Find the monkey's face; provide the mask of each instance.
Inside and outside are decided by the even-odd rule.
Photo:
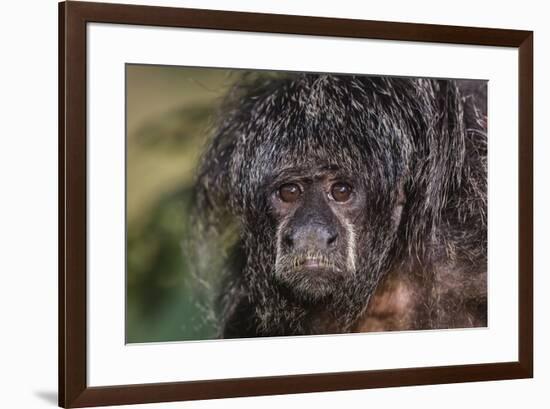
[[[289,169],[278,177],[271,189],[270,202],[273,216],[276,222],[276,253],[275,276],[279,283],[288,288],[294,295],[306,300],[318,301],[354,278],[356,274],[357,254],[357,235],[356,226],[362,224],[363,209],[365,190],[350,178],[334,169],[319,169],[307,174],[299,169]]]

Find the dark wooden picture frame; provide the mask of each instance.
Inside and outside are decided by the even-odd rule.
[[[59,405],[63,407],[77,407],[142,403],[343,390],[444,383],[529,378],[533,376],[533,55],[533,32],[527,31],[355,20],[188,9],[96,3],[65,2],[59,4]],[[87,107],[86,84],[86,25],[91,22],[308,35],[509,47],[519,49],[519,141],[519,237],[518,292],[519,318],[518,361],[512,362],[299,375],[99,387],[88,387],[87,382],[87,321],[86,302],[87,246],[87,210],[86,111]]]

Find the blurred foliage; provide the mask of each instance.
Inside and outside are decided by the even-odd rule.
[[[227,90],[240,74],[233,70],[127,65],[127,279],[126,298],[126,341],[130,343],[192,340],[215,338],[216,332],[209,297],[202,294],[183,250],[183,243],[189,235],[189,212],[194,171],[211,129],[213,114]]]
[[[207,123],[213,112],[213,108],[211,104],[199,103],[197,105],[176,110],[165,117],[163,123],[160,125],[154,122],[145,124],[136,135],[136,143],[144,147],[151,148],[158,148],[162,145],[167,148],[172,149],[181,145],[189,145],[189,142],[196,140],[195,136],[204,132],[203,125]]]

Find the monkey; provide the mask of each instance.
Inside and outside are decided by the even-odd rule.
[[[220,109],[214,131],[201,159],[194,188],[197,231],[213,252],[224,254],[219,273],[224,277],[218,290],[217,313],[220,338],[333,334],[380,331],[483,327],[487,325],[487,86],[486,81],[305,73],[266,76],[246,74],[232,87]],[[200,263],[208,269],[208,253],[202,253]]]

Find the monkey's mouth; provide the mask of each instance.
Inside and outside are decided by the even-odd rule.
[[[324,271],[328,273],[337,273],[341,271],[341,269],[335,261],[330,259],[326,256],[322,254],[307,254],[300,256],[294,257],[291,264],[294,271]]]
[[[303,267],[309,269],[318,269],[322,268],[324,269],[329,268],[331,267],[330,263],[327,263],[323,258],[313,257],[307,257],[300,260],[298,262],[297,267]]]
[[[305,259],[303,263],[301,264],[305,267],[309,268],[313,268],[326,267],[326,264],[324,263],[319,259],[311,258],[307,258],[309,259]]]
[[[275,270],[276,276],[285,281],[291,280],[291,281],[303,279],[310,280],[315,279],[322,280],[326,279],[328,280],[339,279],[347,273],[346,265],[337,254],[326,254],[318,252],[309,252],[300,254],[287,254],[276,260]]]
[[[288,254],[283,256],[276,261],[275,270],[275,276],[281,285],[289,290],[288,294],[293,294],[293,296],[309,302],[322,299],[338,289],[350,275],[345,268],[345,264],[337,254],[327,254],[315,252],[302,254]]]

